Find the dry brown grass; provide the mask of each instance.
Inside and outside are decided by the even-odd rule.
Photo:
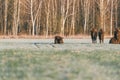
[[[47,37],[44,35],[39,35],[35,36],[29,35],[17,35],[19,36],[13,35],[0,35],[0,39],[50,39],[55,38],[53,37],[57,35],[55,35],[47,36]],[[66,36],[62,36],[63,38],[76,39],[87,39],[91,38],[90,35],[86,35],[78,34],[80,35],[76,35]],[[109,35],[105,35],[105,39],[108,39],[112,37]]]

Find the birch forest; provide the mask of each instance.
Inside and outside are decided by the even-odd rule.
[[[0,0],[0,35],[11,35],[16,36],[23,35],[40,36],[44,36],[49,37],[47,36],[59,34],[65,36],[77,35],[81,34],[85,34],[85,35],[89,34],[90,30],[92,27],[96,27],[98,29],[102,28],[105,32],[105,34],[112,35],[115,27],[120,27],[120,0]]]

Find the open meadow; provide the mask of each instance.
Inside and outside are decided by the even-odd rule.
[[[120,78],[120,45],[118,44],[109,44],[109,39],[105,39],[105,43],[103,44],[93,44],[91,43],[91,39],[64,39],[64,44],[53,44],[54,40],[52,39],[0,39],[0,80],[119,80]]]

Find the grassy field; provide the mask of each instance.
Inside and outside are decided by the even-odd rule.
[[[28,40],[24,41],[26,40],[21,41],[17,40],[13,41],[13,42],[9,40],[2,40],[4,41],[0,41],[0,80],[119,80],[120,78],[120,45],[110,44],[107,43],[107,39],[106,42],[103,44],[91,44],[89,41],[86,43],[87,40],[77,41],[79,40],[64,40],[67,42],[64,44],[59,45],[57,44],[53,44],[52,41],[50,43],[45,40],[35,40],[37,41]]]

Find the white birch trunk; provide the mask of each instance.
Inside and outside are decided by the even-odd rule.
[[[14,5],[14,18],[12,30],[13,30],[12,33],[13,31],[13,35],[17,35],[18,31],[19,20],[20,18],[19,19],[20,15],[20,0],[15,0]]]
[[[5,0],[5,10],[4,15],[5,13],[4,20],[4,35],[6,35],[7,22],[7,18],[8,8],[8,0]]]
[[[85,33],[86,35],[87,25],[89,18],[89,7],[90,7],[89,3],[90,5],[89,0],[85,0],[87,1],[84,1],[84,35]]]
[[[104,1],[105,0],[100,0],[100,15],[101,23],[100,27],[103,28],[104,28],[104,3],[103,5]]]
[[[37,9],[36,10],[32,9],[36,6],[32,5],[34,4],[33,1],[34,0],[30,0],[30,12],[31,16],[32,28],[32,36],[36,35],[35,34],[35,26],[36,18],[38,17],[39,9],[40,11],[42,1],[41,1],[37,4],[39,5]],[[33,12],[36,11],[36,13]]]
[[[64,36],[64,30],[65,32],[64,28],[65,30],[65,25],[66,19],[72,15],[72,13],[69,13],[69,10],[71,3],[70,1],[72,0],[68,0],[67,1],[67,3],[64,2],[66,1],[66,0],[62,0],[64,1],[61,1],[61,30],[60,34]],[[65,5],[66,3],[67,7],[65,7]]]
[[[71,35],[75,35],[75,4],[76,0],[73,0],[73,7],[72,14],[74,15],[72,15],[71,28],[70,33],[71,31]]]
[[[117,5],[118,1],[119,0],[116,0],[115,9],[115,20],[116,18],[115,25],[116,29],[118,25],[118,3]]]
[[[113,24],[113,0],[111,0],[111,19],[110,23],[111,21],[110,26],[110,36],[112,36],[112,32]]]
[[[48,35],[50,24],[49,26],[50,18],[50,0],[46,0],[48,1],[48,4],[46,4],[46,10],[47,8],[46,15],[47,13],[46,18],[47,18],[46,21],[46,37],[47,39]]]

